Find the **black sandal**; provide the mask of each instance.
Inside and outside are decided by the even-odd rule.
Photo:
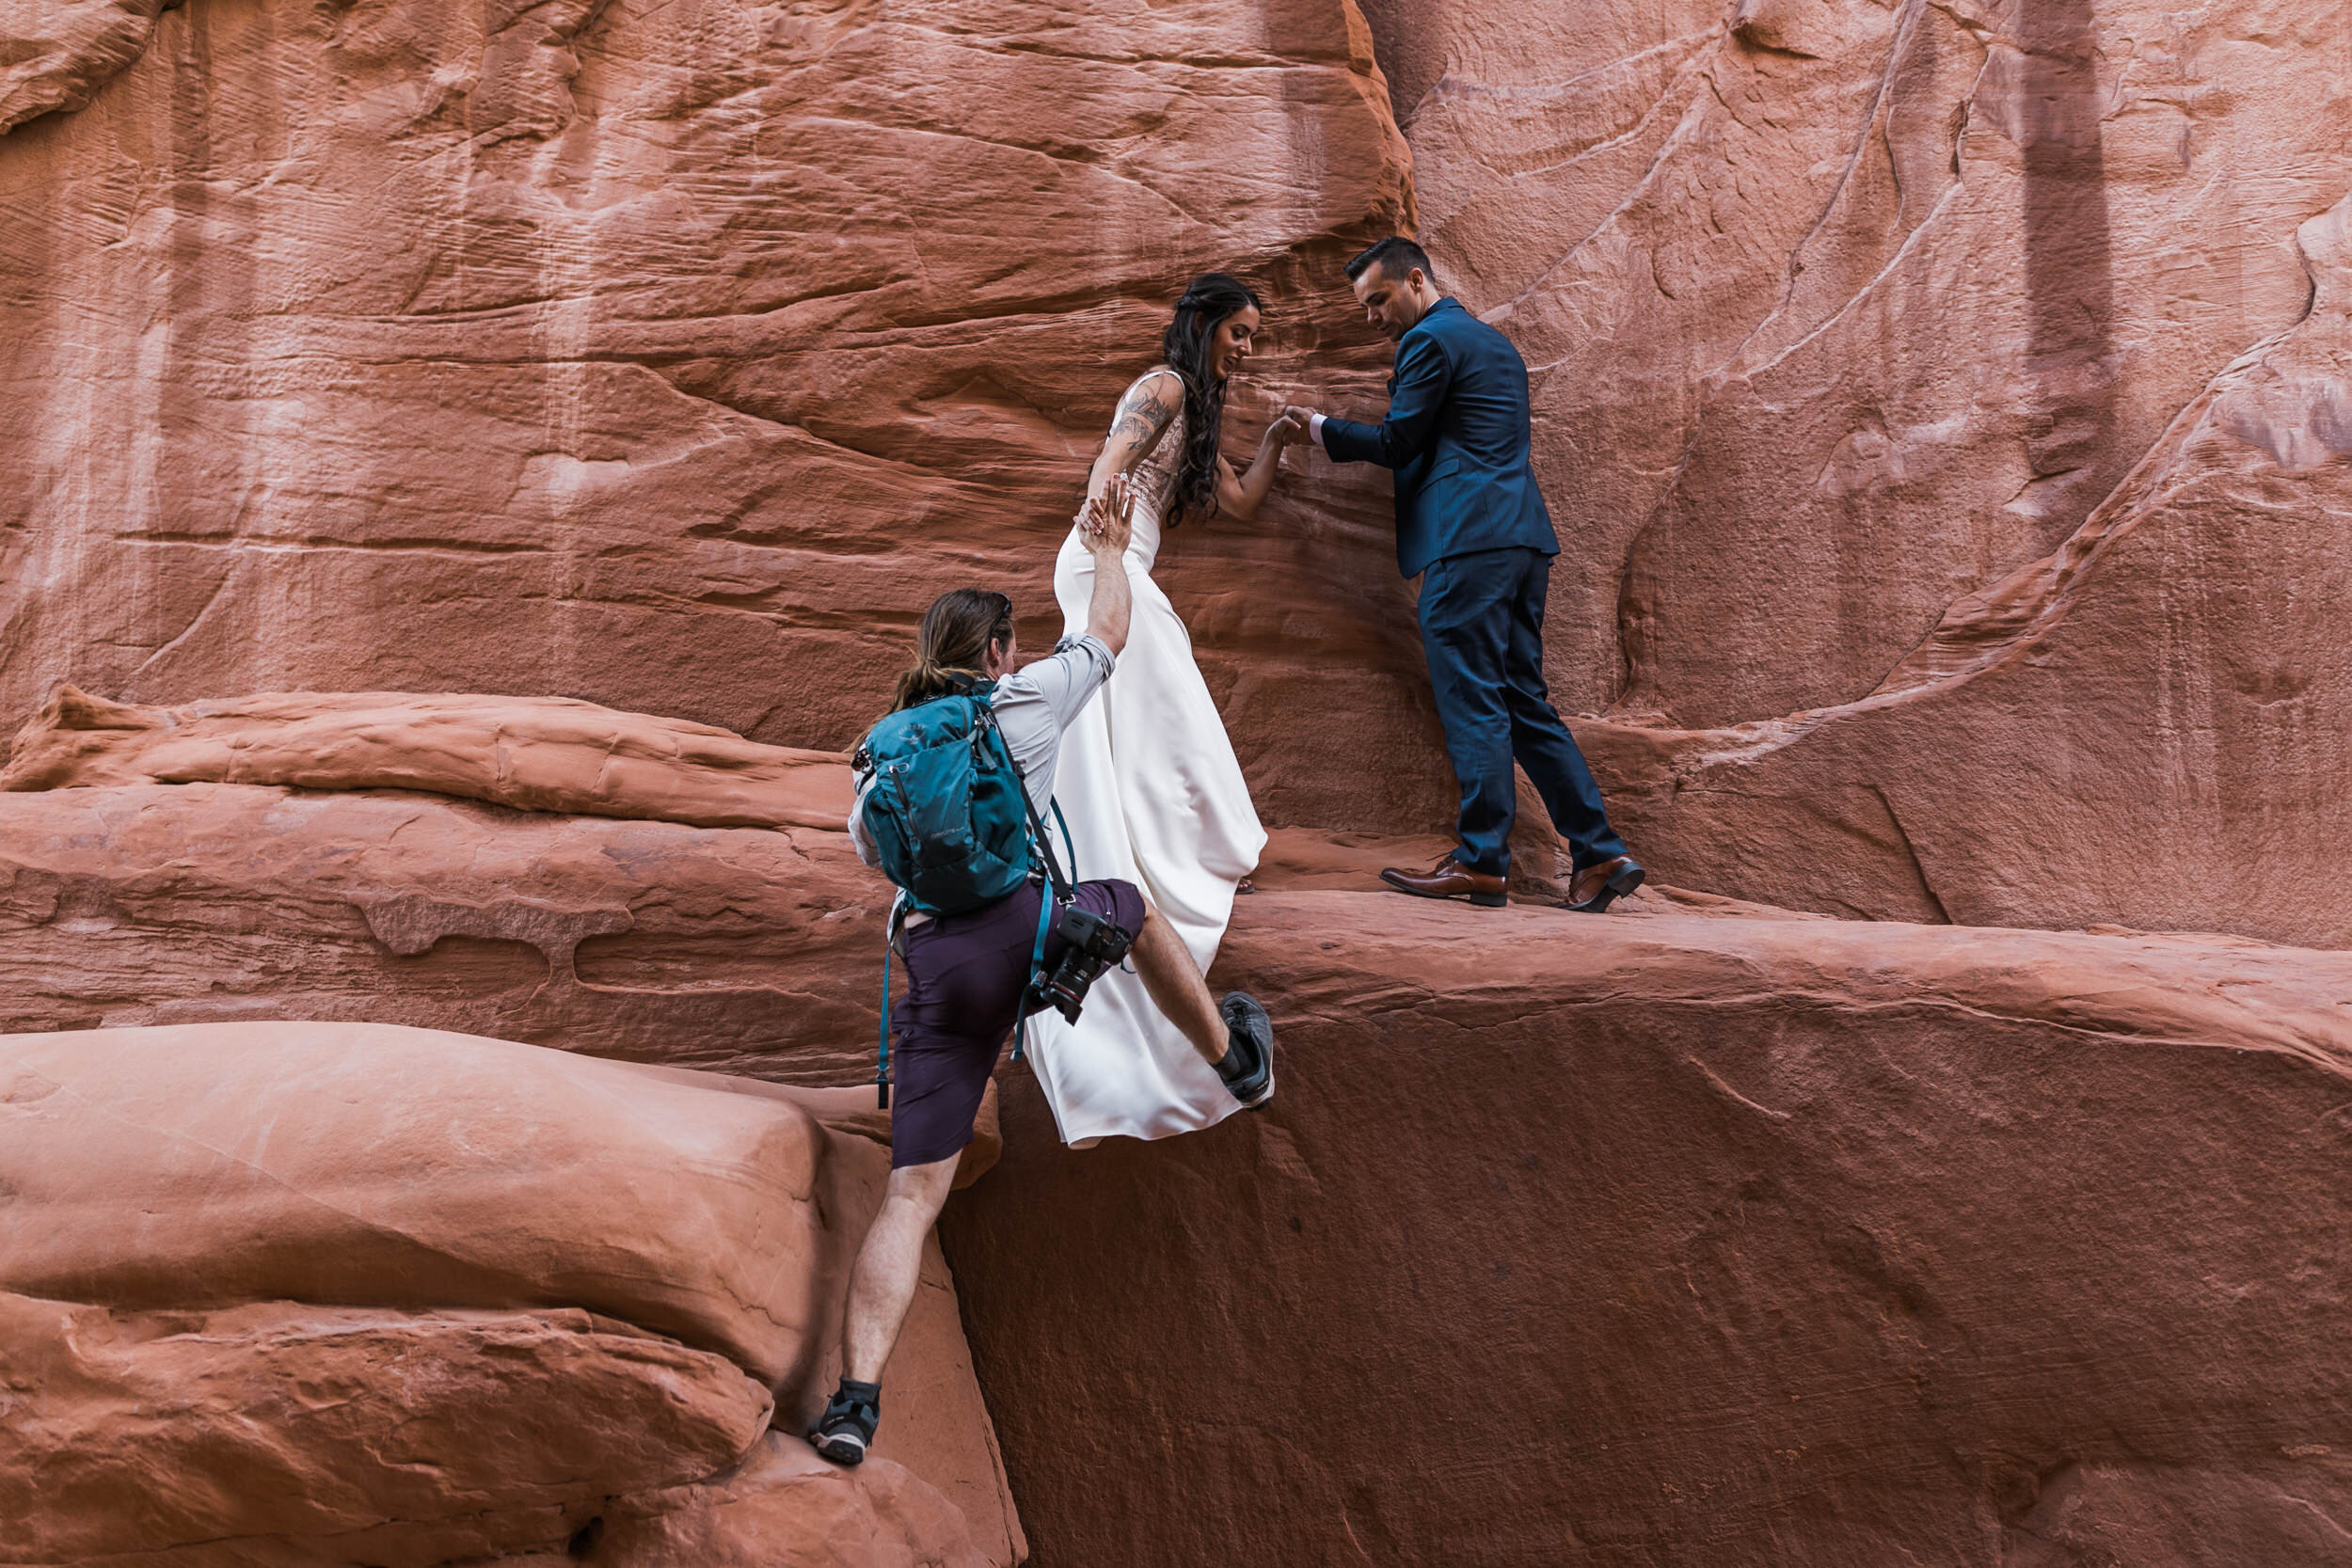
[[[832,1462],[848,1467],[862,1464],[879,1423],[880,1383],[865,1383],[844,1378],[808,1438],[817,1452]]]

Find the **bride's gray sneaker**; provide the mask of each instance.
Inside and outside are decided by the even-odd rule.
[[[1220,1003],[1220,1013],[1229,1030],[1229,1050],[1215,1069],[1224,1085],[1246,1108],[1260,1109],[1269,1102],[1274,1093],[1273,1034],[1270,1019],[1263,1006],[1246,992],[1229,992]]]

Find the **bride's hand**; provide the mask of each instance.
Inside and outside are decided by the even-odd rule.
[[[1262,438],[1261,447],[1279,448],[1304,443],[1307,439],[1307,426],[1287,410],[1270,423]]]
[[[1135,500],[1133,487],[1125,474],[1113,475],[1102,494],[1089,498],[1081,529],[1087,548],[1099,553],[1122,554],[1130,542]]]

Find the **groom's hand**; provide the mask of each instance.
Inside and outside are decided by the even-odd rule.
[[[1313,440],[1313,421],[1319,415],[1317,410],[1301,405],[1286,405],[1282,416],[1295,428],[1291,439],[1295,444],[1311,444]]]

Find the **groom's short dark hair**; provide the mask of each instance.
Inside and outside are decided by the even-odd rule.
[[[1391,236],[1363,250],[1346,264],[1345,276],[1352,284],[1373,266],[1378,265],[1386,277],[1401,282],[1415,267],[1434,280],[1434,268],[1426,252],[1413,240],[1401,236]]]

